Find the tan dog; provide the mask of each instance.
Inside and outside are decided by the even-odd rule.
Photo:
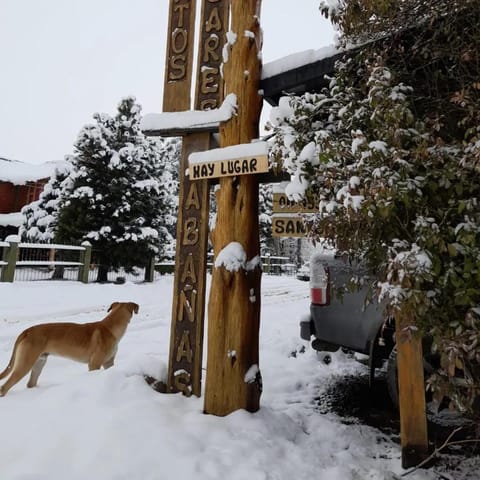
[[[107,368],[113,366],[118,344],[126,330],[133,313],[138,313],[139,307],[136,303],[128,302],[115,302],[108,308],[109,313],[103,320],[84,324],[70,323],[51,323],[38,325],[28,328],[17,337],[9,364],[0,375],[0,380],[11,374],[7,381],[0,388],[0,396],[4,396],[12,386],[19,382],[31,369],[31,375],[27,385],[30,388],[35,386],[49,354],[57,355],[88,364],[89,370],[96,370],[102,367]]]

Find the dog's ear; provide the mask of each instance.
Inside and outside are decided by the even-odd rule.
[[[110,306],[107,311],[109,312],[110,311],[120,303],[118,302],[113,302]]]
[[[138,314],[139,309],[139,305],[133,302],[129,302],[128,307],[129,305],[129,310],[133,313]]]

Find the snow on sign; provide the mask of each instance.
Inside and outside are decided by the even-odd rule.
[[[189,173],[191,180],[196,180],[206,178],[216,178],[220,177],[262,173],[267,172],[269,168],[268,157],[268,146],[266,142],[261,141],[248,144],[243,144],[220,148],[202,152],[196,152],[189,155]]]

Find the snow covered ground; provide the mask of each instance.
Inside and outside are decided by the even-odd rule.
[[[203,415],[203,398],[161,394],[152,390],[143,379],[143,374],[164,378],[168,359],[173,276],[166,276],[152,284],[97,285],[74,282],[20,282],[0,285],[0,371],[7,365],[15,338],[22,330],[35,323],[55,321],[85,322],[101,319],[112,301],[134,301],[140,305],[139,314],[134,317],[120,345],[115,367],[105,371],[87,372],[86,366],[50,356],[36,389],[26,389],[24,379],[0,400],[0,478],[7,480],[171,480],[303,480],[389,480],[401,473],[399,447],[378,430],[364,425],[345,424],[334,414],[321,414],[314,401],[332,373],[354,372],[360,366],[342,354],[334,354],[331,365],[322,364],[307,344],[299,339],[298,323],[301,315],[308,311],[308,284],[289,277],[273,277],[264,275],[262,283],[262,313],[260,358],[264,387],[260,411],[254,414],[238,411],[224,418]],[[417,480],[438,478],[433,471],[417,471],[406,478]],[[305,353],[291,356],[305,346]]]

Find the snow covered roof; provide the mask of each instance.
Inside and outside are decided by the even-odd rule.
[[[52,175],[60,162],[47,162],[42,164],[34,165],[19,161],[7,159],[0,156],[0,182],[9,182],[15,185],[23,185],[28,182],[32,182],[48,178]]]
[[[262,71],[261,87],[266,101],[272,105],[277,105],[279,97],[287,93],[301,94],[307,91],[317,91],[321,88],[326,85],[325,75],[333,73],[335,62],[345,53],[334,46],[332,45],[316,50],[308,50],[290,55],[264,65]]]
[[[23,215],[19,212],[13,212],[15,213],[1,214],[0,215],[0,226],[9,226],[18,227],[22,224],[23,220]]]

